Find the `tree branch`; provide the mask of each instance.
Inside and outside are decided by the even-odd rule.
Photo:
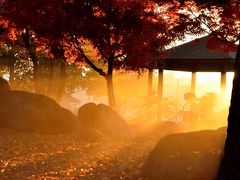
[[[96,65],[91,62],[91,61],[86,55],[82,49],[80,44],[76,38],[72,35],[71,36],[74,42],[76,48],[80,53],[82,57],[83,57],[85,61],[90,67],[101,75],[101,76],[106,77],[107,75],[104,71],[96,66]]]
[[[108,59],[108,58],[105,54],[101,49],[100,46],[97,45],[97,47],[100,53],[103,57],[103,58]]]
[[[31,44],[30,34],[29,29],[26,29],[26,32],[21,34],[24,44],[24,46],[27,50],[29,54],[29,55],[33,62],[36,68],[37,68],[38,64],[38,62],[35,50],[35,46]]]
[[[192,11],[189,7],[190,6],[186,5],[190,13],[195,17],[197,21],[205,25],[211,32],[212,34],[214,31],[215,30],[211,30],[213,29],[206,23],[200,20],[199,19]],[[204,31],[208,34],[210,33],[208,32],[207,32],[204,28]]]
[[[101,75],[101,76],[106,77],[107,75],[104,71],[93,64],[90,59],[86,56],[81,47],[76,47],[78,51],[79,51],[86,62],[89,66]]]

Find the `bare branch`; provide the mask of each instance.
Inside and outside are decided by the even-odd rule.
[[[206,23],[200,20],[192,11],[189,7],[188,5],[187,7],[188,9],[191,14],[195,17],[197,21],[205,25],[211,32],[212,34],[214,31],[215,30],[211,30],[213,29]],[[210,33],[204,29],[204,31],[208,34]]]
[[[106,54],[105,56],[105,54],[100,47],[100,46],[97,45],[97,47],[100,53],[103,57],[104,58],[107,60],[108,58]]]

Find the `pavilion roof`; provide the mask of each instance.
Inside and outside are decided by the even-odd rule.
[[[234,54],[236,53],[227,54],[223,52],[215,50],[211,50],[207,48],[208,35],[204,37],[200,38],[189,42],[175,47],[170,50],[172,51],[171,55],[167,58],[172,59],[184,58],[193,59],[211,59],[215,58],[220,59],[226,59],[226,58],[230,59],[234,59]]]
[[[212,72],[233,71],[234,67],[235,57],[236,53],[228,53],[228,54],[220,51],[214,50],[210,50],[207,46],[208,40],[208,36],[207,36],[200,38],[173,48],[169,50],[169,55],[164,61],[164,69],[170,70],[187,71],[195,71]]]

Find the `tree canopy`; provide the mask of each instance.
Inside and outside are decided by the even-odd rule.
[[[182,25],[189,26],[185,23],[183,18],[179,18],[178,23],[169,20],[172,16],[170,10],[171,8],[166,6],[162,9],[153,1],[130,1],[108,0],[104,1],[100,0],[92,1],[87,0],[81,1],[74,0],[70,1],[58,1],[54,0],[50,1],[21,1],[17,0],[11,1],[2,1],[2,6],[4,10],[2,16],[5,23],[11,26],[15,33],[29,31],[37,47],[35,48],[44,49],[49,56],[55,57],[64,56],[69,62],[82,63],[86,63],[107,80],[108,84],[109,103],[112,107],[116,106],[114,95],[112,75],[114,69],[138,70],[140,68],[150,68],[155,67],[159,64],[160,58],[165,47],[175,40],[183,38],[185,29]]]

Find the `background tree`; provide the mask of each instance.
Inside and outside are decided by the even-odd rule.
[[[43,94],[48,95],[53,98],[57,101],[60,102],[62,95],[64,91],[64,83],[66,67],[66,60],[62,54],[61,58],[59,55],[55,57],[49,55],[49,49],[45,48],[46,43],[43,39],[39,39],[33,31],[27,27],[25,28],[16,27],[14,23],[9,22],[6,18],[1,17],[0,24],[3,30],[1,36],[1,43],[6,45],[12,44],[16,50],[16,47],[26,50],[23,50],[28,58],[25,58],[26,61],[32,60],[31,61],[32,66],[28,68],[31,69],[32,73],[32,78],[31,78],[34,83],[34,91]],[[17,52],[11,52],[14,50],[10,47],[8,53],[13,53],[12,55],[17,57],[19,53]],[[56,42],[51,42],[48,46],[52,46]],[[51,50],[54,55],[55,51],[53,47]],[[59,79],[62,79],[60,84]],[[9,63],[15,59],[13,58]],[[59,46],[53,46],[56,48]],[[12,65],[11,71],[14,65]],[[55,74],[59,72],[59,75]],[[55,78],[55,82],[53,82]],[[58,61],[55,60],[58,59]]]

